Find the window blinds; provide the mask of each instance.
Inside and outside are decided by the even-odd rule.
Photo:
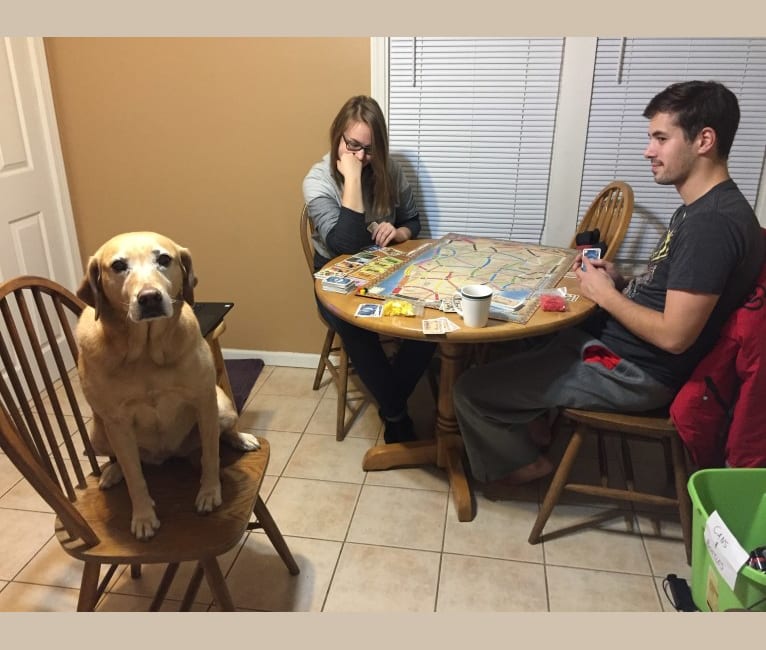
[[[601,188],[613,179],[626,180],[633,188],[635,195],[634,215],[618,257],[623,262],[645,262],[665,228],[673,211],[682,202],[673,186],[661,186],[654,183],[649,163],[642,155],[648,142],[647,132],[648,120],[641,115],[651,98],[671,83],[695,79],[720,81],[738,96],[741,113],[740,124],[729,159],[729,173],[753,207],[758,193],[766,145],[766,39],[688,39],[640,39],[598,39],[579,211],[580,217]]]
[[[389,38],[388,122],[392,155],[403,164],[404,171],[413,187],[422,219],[424,237],[438,237],[450,231],[539,243],[544,221],[562,54],[563,39],[477,38]]]

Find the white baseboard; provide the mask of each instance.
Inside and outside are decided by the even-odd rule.
[[[223,348],[222,351],[224,359],[233,359],[256,358],[262,359],[267,366],[277,366],[303,368],[316,368],[319,362],[319,354],[272,351],[250,350]]]

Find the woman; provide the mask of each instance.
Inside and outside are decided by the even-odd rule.
[[[371,245],[386,246],[417,237],[421,227],[411,188],[399,165],[389,157],[387,130],[382,111],[375,100],[366,96],[354,96],[346,102],[333,121],[330,131],[330,152],[312,167],[303,182],[304,198],[314,226],[314,266],[317,270],[339,254],[353,254]],[[434,354],[435,344],[404,339],[393,360],[386,357],[377,334],[350,324],[334,316],[318,302],[320,313],[339,335],[358,375],[379,405],[379,413],[385,424],[385,443],[415,441],[412,421],[407,411],[407,401]]]

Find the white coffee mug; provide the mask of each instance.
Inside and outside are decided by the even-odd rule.
[[[462,287],[460,291],[453,296],[453,304],[456,310],[461,316],[466,326],[476,328],[486,326],[488,320],[493,290],[485,285],[473,284]]]

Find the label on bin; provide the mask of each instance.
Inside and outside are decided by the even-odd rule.
[[[718,571],[729,586],[733,591],[738,573],[748,559],[749,555],[742,547],[715,510],[708,518],[705,525],[704,536],[705,543],[712,560]]]

